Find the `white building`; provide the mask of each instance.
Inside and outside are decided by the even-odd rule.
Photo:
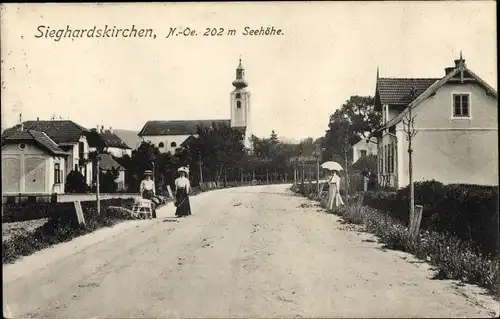
[[[53,120],[47,121],[37,120],[35,121],[27,121],[5,130],[2,136],[2,183],[3,193],[63,193],[66,177],[72,170],[79,171],[85,178],[87,185],[91,185],[92,179],[92,165],[88,160],[89,145],[87,139],[89,131],[76,123],[68,120]]]
[[[181,121],[177,120],[169,121],[148,121],[137,135],[143,140],[150,142],[162,152],[168,152],[175,153],[175,151],[185,140],[191,136],[197,136],[197,126],[210,126],[214,123],[218,125],[228,125],[232,127],[240,129],[244,135],[245,147],[250,148],[250,143],[251,131],[250,127],[251,117],[251,95],[247,88],[248,84],[245,78],[245,71],[240,58],[240,62],[236,70],[236,78],[232,83],[234,89],[230,94],[230,119],[219,119],[191,120]]]
[[[377,155],[377,140],[376,138],[375,138],[368,139],[362,139],[357,143],[352,146],[353,156],[353,163],[355,163],[361,158],[368,155]]]
[[[111,127],[109,129],[105,129],[103,125],[96,129],[92,129],[91,132],[94,133],[93,138],[89,142],[89,151],[92,152],[97,150],[97,146],[101,146],[104,152],[108,153],[116,157],[122,157],[126,155],[132,156],[132,150],[121,138],[116,135]]]

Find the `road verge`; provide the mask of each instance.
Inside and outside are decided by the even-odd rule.
[[[349,204],[335,208],[327,212],[340,216],[348,223],[362,226],[363,231],[371,233],[377,236],[380,242],[384,244],[384,248],[402,251],[410,253],[419,259],[424,260],[436,268],[435,279],[449,279],[458,280],[462,283],[474,284],[486,289],[498,300],[500,299],[500,266],[498,258],[494,259],[484,254],[474,244],[459,239],[447,234],[434,231],[421,232],[419,240],[412,242],[408,240],[408,230],[400,221],[385,214],[381,211],[364,205],[354,196],[349,199]],[[300,189],[292,186],[291,190],[296,193],[300,193]],[[317,200],[311,196],[308,196],[311,200]]]

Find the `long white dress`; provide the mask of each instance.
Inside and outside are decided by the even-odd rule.
[[[339,192],[340,178],[337,174],[334,174],[330,180],[329,183],[328,199],[327,204],[327,209],[331,210],[333,208],[344,204]]]

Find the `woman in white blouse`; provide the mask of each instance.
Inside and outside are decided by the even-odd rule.
[[[339,189],[340,183],[340,177],[338,176],[336,171],[333,171],[332,177],[331,178],[328,183],[329,183],[329,188],[327,205],[327,209],[331,210],[333,208],[344,204],[344,203],[340,195]]]
[[[188,177],[187,179],[188,169],[184,167],[178,169],[180,177],[175,180],[175,195],[176,199],[175,206],[177,207],[175,215],[179,217],[183,217],[191,215],[191,210],[189,198],[189,194],[191,186]]]
[[[148,170],[144,171],[145,179],[141,182],[140,187],[140,194],[142,198],[150,200],[155,196],[155,186],[154,182],[151,177],[152,177],[152,171]],[[152,211],[153,218],[156,218],[156,211],[154,202],[152,202],[152,207],[153,213]]]

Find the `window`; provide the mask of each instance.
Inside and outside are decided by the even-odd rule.
[[[79,158],[82,159],[84,158],[84,144],[83,142],[79,142]]]
[[[361,150],[360,153],[360,157],[363,157],[367,155],[367,151],[365,150]]]
[[[164,147],[164,143],[162,142],[161,141],[158,145],[159,148],[163,148]]]
[[[237,101],[237,108],[240,109],[241,107],[241,102],[239,101]]]
[[[469,94],[453,94],[453,117],[469,117],[470,115],[470,98]]]
[[[23,143],[21,143],[20,145],[19,143],[19,148],[20,150],[24,150],[26,147],[27,146]]]
[[[383,174],[383,153],[381,151],[377,154],[379,154],[379,175]]]
[[[54,183],[56,184],[60,184],[61,182],[61,174],[60,165],[61,164],[57,163],[55,164],[54,165]]]
[[[387,174],[388,172],[388,145],[384,145],[384,174]]]
[[[385,124],[387,120],[386,111],[387,113],[387,105],[383,105],[382,114],[382,123]]]
[[[391,143],[388,147],[388,173],[394,173],[394,145],[392,144]]]
[[[236,93],[236,97],[235,95],[236,98],[241,98],[241,94],[240,93]]]
[[[171,147],[176,147],[177,146],[176,142],[172,142],[171,145]]]

